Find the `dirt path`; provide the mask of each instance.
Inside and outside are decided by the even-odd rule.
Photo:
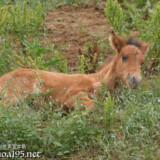
[[[64,52],[64,56],[67,57],[68,64],[69,68],[73,67],[73,70],[76,70],[76,66],[78,59],[77,60],[78,54],[78,50],[79,48],[83,49],[85,43],[90,41],[91,42],[95,40],[98,37],[104,40],[108,39],[109,31],[111,27],[108,23],[108,21],[104,13],[104,10],[105,4],[103,1],[100,5],[88,4],[82,4],[78,6],[65,5],[58,8],[47,13],[47,17],[45,22],[46,28],[47,28],[49,32],[48,37],[50,41],[54,44],[61,45],[66,45],[66,48],[62,51]]]

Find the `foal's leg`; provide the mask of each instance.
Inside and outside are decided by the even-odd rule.
[[[19,95],[19,97],[15,95],[11,94],[13,93],[8,94],[10,93],[5,93],[3,97],[2,95],[1,101],[2,105],[6,108],[8,108],[10,105],[15,106],[20,103],[23,99],[23,97],[20,97]]]
[[[93,111],[93,107],[94,103],[93,99],[89,98],[88,95],[87,96],[85,92],[80,92],[70,97],[69,95],[66,95],[64,101],[65,99],[64,104],[65,104],[67,105],[69,109],[74,109],[74,106],[78,105],[82,107],[81,108],[89,111]],[[76,104],[76,100],[77,98],[77,102]]]
[[[7,108],[11,105],[15,106],[15,105],[19,104],[18,103],[17,99],[12,97],[11,99],[10,97],[8,102],[8,99],[7,101],[8,97],[7,99],[2,99],[0,102],[5,108]]]

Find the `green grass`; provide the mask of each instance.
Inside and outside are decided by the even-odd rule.
[[[158,160],[160,157],[159,143],[160,145],[160,75],[157,71],[155,75],[150,73],[150,78],[144,78],[142,87],[136,90],[124,89],[117,89],[114,94],[106,96],[107,90],[106,88],[101,88],[99,98],[95,98],[96,106],[97,110],[93,113],[87,113],[78,109],[78,108],[68,114],[64,113],[61,108],[52,108],[51,102],[48,104],[43,101],[43,98],[38,95],[33,95],[34,103],[28,100],[17,106],[6,109],[0,103],[0,145],[17,144],[25,144],[26,148],[25,151],[36,152],[40,152],[43,159],[51,158],[66,159],[70,159],[69,157],[77,154],[81,151],[86,152],[86,160],[91,159],[88,157],[94,150],[97,154],[93,159],[109,160],[120,159]],[[0,76],[8,72],[21,67],[33,68],[37,68],[51,71],[55,69],[59,72],[68,73],[66,59],[61,55],[61,50],[64,46],[57,48],[55,44],[54,47],[49,40],[42,44],[41,42],[40,35],[48,33],[37,29],[37,33],[35,38],[26,37],[21,41],[24,46],[18,44],[21,42],[14,37],[10,37],[10,34],[2,35],[0,46]],[[42,2],[42,10],[45,14],[46,10],[51,8],[50,4],[54,0],[46,0]],[[108,54],[108,43],[104,45],[103,40],[99,39],[98,45],[102,47],[102,54]],[[27,0],[28,6],[33,9],[38,1]],[[8,0],[6,1],[1,1],[0,6],[12,2]],[[37,99],[42,99],[41,104],[36,103]],[[84,66],[82,60],[81,71],[83,72]],[[93,42],[88,42],[85,46],[89,46]],[[55,5],[62,5],[62,1]],[[100,57],[99,62],[103,61],[102,57]],[[1,152],[6,150],[0,148],[0,152]],[[21,1],[15,0],[15,4]],[[156,71],[160,70],[158,65]],[[64,1],[70,3],[74,1]],[[9,149],[6,151],[11,151],[14,149]],[[18,35],[22,33],[14,33]]]
[[[60,109],[56,109],[52,110],[51,106],[42,101],[42,105],[30,104],[30,106],[28,101],[16,107],[11,107],[6,110],[1,107],[0,122],[1,133],[0,140],[0,144],[25,144],[27,147],[26,151],[42,152],[42,155],[46,157],[53,157],[60,156],[65,157],[69,154],[87,148],[97,147],[99,154],[98,156],[104,159],[113,159],[117,157],[128,159],[136,158],[141,159],[157,159],[156,157],[160,156],[158,152],[159,143],[160,127],[159,119],[160,115],[160,101],[159,97],[160,93],[160,88],[153,85],[159,82],[159,78],[156,82],[148,88],[142,88],[138,90],[130,90],[126,89],[119,91],[115,94],[115,106],[107,111],[105,106],[105,113],[102,108],[107,104],[101,101],[105,94],[101,94],[101,98],[96,99],[97,106],[97,111],[91,114],[84,115],[82,111],[76,110],[65,116]],[[108,105],[113,104],[112,100]],[[108,125],[111,128],[108,130]]]

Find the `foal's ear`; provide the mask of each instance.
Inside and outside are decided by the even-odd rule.
[[[111,34],[110,38],[111,46],[111,47],[119,53],[124,46],[126,46],[126,44],[125,40],[118,36],[112,31]]]
[[[150,42],[143,44],[139,47],[139,48],[142,52],[145,56],[147,52],[148,52],[150,44]]]

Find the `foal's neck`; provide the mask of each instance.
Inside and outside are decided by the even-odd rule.
[[[99,75],[103,78],[104,76],[105,78],[108,73],[108,76],[112,74],[112,75],[115,74],[116,74],[116,66],[117,56],[115,56],[112,61],[108,64],[107,64],[98,72],[96,73]]]
[[[116,70],[116,57],[114,57],[114,59],[109,64],[105,66],[98,72],[97,71],[97,75],[99,75],[103,81],[103,82],[107,87],[110,91],[111,90],[115,88],[117,75]]]

